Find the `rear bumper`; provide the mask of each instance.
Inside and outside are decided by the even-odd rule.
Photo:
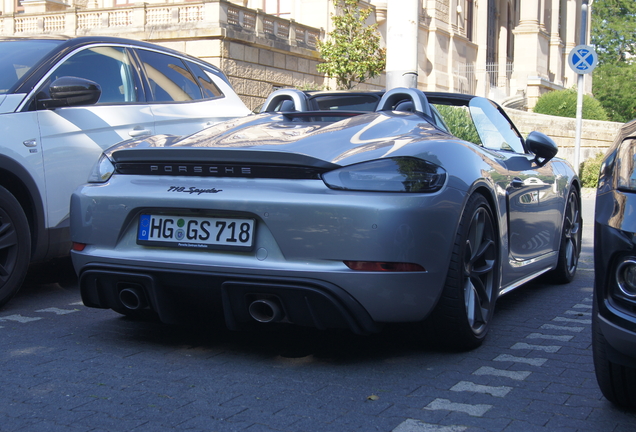
[[[376,323],[421,321],[428,316],[439,299],[446,280],[453,243],[464,198],[463,192],[449,187],[437,194],[372,194],[329,190],[322,182],[313,180],[287,181],[268,179],[256,182],[252,179],[216,179],[213,186],[223,192],[202,196],[169,192],[174,178],[162,179],[120,175],[112,178],[108,185],[85,185],[71,197],[72,239],[87,246],[81,251],[72,252],[73,263],[79,274],[83,296],[89,306],[116,308],[122,306],[116,297],[130,274],[142,281],[152,307],[166,323],[178,321],[175,316],[188,317],[196,307],[209,314],[214,308],[231,327],[243,325],[247,301],[256,285],[260,296],[276,296],[290,322],[322,328],[343,327],[362,333],[376,330]],[[138,244],[139,217],[143,213],[203,217],[253,218],[256,227],[251,250],[200,249]],[[344,261],[409,263],[421,266],[421,271],[367,271],[350,269]],[[191,177],[186,185],[199,188],[210,188],[209,180]],[[114,279],[114,274],[122,274],[121,281]],[[190,306],[171,304],[176,301]]]
[[[125,268],[100,265],[85,268],[81,271],[79,281],[82,299],[85,305],[92,307],[109,308],[121,311],[127,310],[120,300],[120,292],[125,289],[139,289],[147,301],[148,307],[158,314],[162,322],[174,324],[183,323],[196,315],[222,317],[227,327],[232,330],[249,329],[260,324],[250,315],[249,307],[254,301],[265,299],[273,301],[280,306],[282,312],[280,322],[325,329],[330,328],[346,328],[357,334],[375,333],[380,329],[363,306],[341,288],[327,282],[308,279],[275,278],[217,273],[205,273],[170,271],[148,268]]]

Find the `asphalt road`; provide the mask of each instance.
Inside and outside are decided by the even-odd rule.
[[[111,311],[83,307],[76,282],[67,261],[33,268],[23,289],[0,313],[0,431],[325,431],[448,432],[471,431],[556,431],[633,432],[636,428],[636,414],[615,408],[602,397],[596,383],[592,361],[590,324],[593,277],[592,242],[593,199],[584,197],[584,247],[578,274],[572,284],[531,283],[499,299],[491,333],[482,347],[467,353],[442,352],[420,341],[410,327],[391,327],[377,335],[362,337],[339,331],[320,332],[307,329],[290,328],[263,333],[236,333],[223,330],[171,327],[154,322],[131,321]]]

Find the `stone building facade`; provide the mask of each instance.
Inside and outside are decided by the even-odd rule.
[[[249,108],[256,108],[274,88],[289,86],[304,88],[326,88],[334,85],[317,72],[316,67],[320,59],[316,49],[316,40],[324,37],[331,29],[331,15],[337,12],[331,0],[150,0],[144,3],[135,3],[130,0],[0,0],[0,36],[23,36],[39,34],[90,35],[114,35],[150,41],[175,48],[204,59],[224,69]],[[567,65],[567,53],[580,42],[582,0],[414,0],[418,3],[417,32],[417,53],[403,53],[417,56],[417,86],[422,90],[453,91],[488,96],[503,104],[523,109],[534,106],[538,97],[546,91],[571,87],[576,84],[576,76]],[[383,42],[389,50],[399,50],[400,46],[391,46],[387,36],[387,15],[402,13],[401,0],[368,0],[359,2],[364,7],[371,7],[374,11],[370,19],[378,23]],[[385,88],[385,77],[381,76],[363,84],[360,88]],[[586,89],[591,89],[591,79],[586,77]]]

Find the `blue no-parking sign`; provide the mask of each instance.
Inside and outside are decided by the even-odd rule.
[[[586,45],[578,45],[569,54],[568,59],[568,63],[573,71],[579,74],[587,74],[593,71],[598,61],[598,57],[593,47]]]

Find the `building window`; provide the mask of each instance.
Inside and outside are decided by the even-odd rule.
[[[293,17],[291,15],[292,4],[292,0],[265,0],[265,13],[283,18],[289,19]]]
[[[473,41],[473,31],[474,9],[474,0],[466,0],[466,23],[465,28],[466,32],[466,36],[469,41]]]
[[[513,27],[514,29],[513,13],[509,4],[508,8],[507,35],[507,61],[513,61],[514,55],[514,42]]]
[[[15,12],[24,12],[24,7],[22,3],[22,0],[14,0],[14,8]]]

